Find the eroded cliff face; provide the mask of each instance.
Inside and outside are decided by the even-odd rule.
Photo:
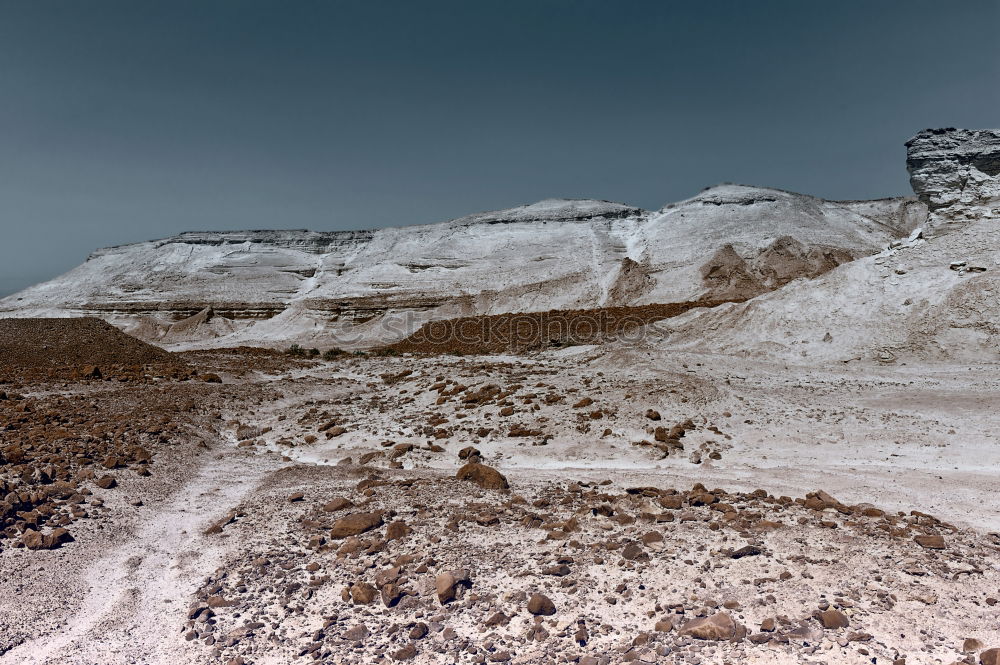
[[[931,227],[945,230],[966,222],[983,218],[1000,217],[1000,130],[993,129],[973,130],[948,128],[923,130],[907,142],[907,164],[911,185],[918,198],[929,207]]]
[[[979,363],[1000,361],[1000,208],[1000,130],[924,130],[907,143],[907,163],[914,192],[931,210],[925,230],[873,256],[862,258],[809,282],[793,283],[742,304],[726,305],[714,311],[696,311],[660,326],[665,333],[663,347],[723,354],[776,357],[799,362],[873,360],[889,363],[906,359]],[[707,277],[737,288],[754,289],[761,273],[752,262],[730,252],[719,252]]]
[[[0,301],[0,316],[99,316],[142,338],[169,346],[286,345],[292,341],[313,346],[367,346],[400,340],[429,320],[506,313],[748,298],[801,278],[811,278],[848,260],[878,252],[921,222],[923,206],[911,198],[839,203],[779,190],[724,184],[653,212],[608,201],[551,199],[511,209],[482,213],[436,224],[349,232],[259,231],[186,233],[166,239],[98,250],[82,265],[60,277]]]

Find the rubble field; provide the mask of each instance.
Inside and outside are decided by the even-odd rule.
[[[171,354],[166,372],[139,357],[93,365],[97,371],[6,376],[0,392],[0,663],[213,663],[241,665],[284,663],[893,663],[996,663],[1000,650],[1000,512],[995,499],[996,373],[969,378],[968,367],[859,365],[805,369],[705,355],[664,353],[640,344],[572,347],[519,355],[331,354],[326,360],[249,348]],[[135,367],[124,374],[104,369],[116,365]]]

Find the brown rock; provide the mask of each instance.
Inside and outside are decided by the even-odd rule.
[[[67,530],[63,528],[57,528],[48,534],[42,534],[30,528],[21,535],[21,542],[28,550],[45,550],[58,548],[63,543],[71,541],[72,538]]]
[[[288,496],[287,500],[290,502],[298,502],[303,500],[305,496],[303,492],[295,492]]]
[[[654,629],[657,632],[670,632],[674,627],[672,619],[668,618],[656,622]]]
[[[392,658],[397,661],[402,661],[409,660],[415,657],[418,653],[415,647],[411,644],[405,646],[393,653]]]
[[[734,559],[738,559],[749,556],[754,556],[762,554],[762,550],[756,546],[748,545],[733,551],[730,557]]]
[[[387,541],[400,540],[409,535],[413,531],[403,521],[398,520],[389,524],[386,530],[385,538]]]
[[[371,633],[364,624],[357,624],[343,633],[344,639],[351,641],[359,641],[365,639]]]
[[[773,632],[775,629],[775,619],[770,617],[765,619],[761,622],[760,629],[763,632]]]
[[[554,604],[549,598],[542,594],[536,593],[529,598],[527,606],[528,612],[536,616],[550,616],[556,614],[556,609]]]
[[[455,600],[457,596],[458,576],[450,572],[445,572],[437,575],[435,581],[436,592],[440,603],[443,605]]]
[[[353,601],[357,604],[367,605],[372,603],[378,595],[378,591],[372,585],[365,582],[359,582],[351,586],[350,595]]]
[[[991,648],[980,653],[980,661],[982,665],[1000,665],[1000,648]]]
[[[358,535],[380,526],[383,524],[382,512],[369,512],[367,513],[356,513],[339,519],[334,525],[331,531],[331,537],[337,539]]]
[[[845,613],[835,609],[829,609],[819,613],[818,619],[825,629],[836,629],[847,628],[850,622]]]
[[[489,627],[493,627],[501,625],[505,625],[509,623],[510,619],[508,616],[501,611],[497,611],[485,621],[485,626]]]
[[[42,534],[32,529],[29,529],[21,535],[21,542],[28,550],[38,550],[45,549],[44,544],[44,538]]]
[[[464,460],[478,457],[482,457],[480,451],[476,448],[472,446],[467,446],[459,451],[458,455],[460,460]]]
[[[731,640],[737,637],[739,632],[745,632],[738,629],[743,628],[737,624],[727,612],[720,612],[711,616],[692,620],[688,622],[679,630],[679,634],[705,640]]]
[[[491,467],[475,462],[469,462],[460,468],[455,477],[460,480],[472,481],[484,489],[505,490],[510,488],[507,479],[499,472]]]
[[[973,638],[969,638],[963,641],[962,651],[965,653],[974,653],[982,649],[983,645],[981,641],[977,639]]]
[[[701,492],[695,493],[688,499],[691,506],[696,506],[711,505],[717,501],[717,497],[711,493],[705,492]]]
[[[646,545],[650,545],[656,543],[663,542],[663,537],[661,533],[657,531],[651,531],[644,534],[642,538],[642,542]]]
[[[634,542],[630,542],[622,551],[622,557],[628,560],[633,560],[648,559],[649,557],[638,543]]]
[[[945,542],[943,537],[939,535],[918,535],[914,537],[914,541],[923,548],[930,549],[945,549]]]
[[[105,490],[110,489],[116,487],[117,483],[116,479],[112,476],[106,475],[95,481],[95,485],[100,488]]]
[[[403,590],[395,583],[387,583],[382,586],[380,593],[383,604],[387,607],[394,607],[400,600],[404,594]]]
[[[679,509],[683,507],[683,497],[680,495],[664,495],[659,497],[658,502],[660,506],[666,509],[675,510]]]
[[[653,409],[648,409],[645,413],[645,417],[650,420],[657,421],[661,420],[661,416],[659,412]]]
[[[336,497],[324,505],[322,509],[326,512],[335,512],[353,506],[353,502],[343,497]]]

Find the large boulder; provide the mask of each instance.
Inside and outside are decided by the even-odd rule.
[[[331,531],[331,537],[337,539],[358,535],[383,525],[383,519],[382,514],[379,510],[375,512],[357,513],[342,518],[336,521]]]
[[[680,635],[693,637],[697,639],[708,640],[731,640],[740,639],[745,636],[746,632],[745,628],[733,620],[728,612],[720,612],[711,616],[692,620],[683,625],[679,631]]]
[[[477,462],[470,462],[461,467],[456,474],[457,479],[473,482],[485,489],[502,490],[509,489],[509,484],[505,476],[493,468]]]
[[[529,598],[527,605],[527,609],[530,614],[537,616],[550,616],[556,614],[556,608],[553,602],[546,596],[542,594],[536,593]]]

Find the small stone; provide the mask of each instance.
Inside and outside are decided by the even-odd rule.
[[[747,545],[733,552],[730,556],[734,559],[738,559],[750,556],[756,556],[762,554],[763,552],[760,548],[751,545]]]

